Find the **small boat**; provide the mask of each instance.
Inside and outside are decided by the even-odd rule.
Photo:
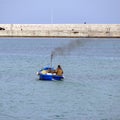
[[[39,75],[39,80],[45,80],[49,81],[56,80],[63,80],[64,78],[64,76],[59,76],[54,73],[50,72],[48,72],[49,70],[54,71],[55,71],[55,69],[51,67],[46,67],[44,68],[43,68],[37,72],[38,77]]]

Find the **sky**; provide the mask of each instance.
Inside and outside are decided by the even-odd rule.
[[[120,24],[120,0],[0,0],[0,24],[82,24],[85,22],[88,24]]]

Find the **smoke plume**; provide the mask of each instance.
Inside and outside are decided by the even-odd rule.
[[[73,40],[69,43],[66,45],[59,47],[55,48],[51,53],[51,59],[56,56],[61,55],[61,56],[64,55],[68,54],[72,51],[78,47],[82,44],[81,40],[77,39],[78,40]]]

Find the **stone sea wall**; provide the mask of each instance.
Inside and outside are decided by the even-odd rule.
[[[120,24],[0,24],[0,28],[4,28],[6,30],[0,30],[0,37],[52,37],[74,38],[79,38],[83,37],[88,38],[90,37],[95,38],[120,38]]]

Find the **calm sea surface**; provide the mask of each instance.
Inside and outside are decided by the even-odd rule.
[[[42,67],[50,65],[50,54],[56,47],[60,47],[65,46],[72,41],[76,41],[76,39],[43,39],[15,38],[0,38],[0,120],[120,120],[120,39],[109,39],[79,39],[81,44],[71,52],[67,51],[64,56],[56,56],[53,60],[53,66],[56,68],[59,63],[63,67],[65,77],[64,81],[39,81],[36,72]]]

